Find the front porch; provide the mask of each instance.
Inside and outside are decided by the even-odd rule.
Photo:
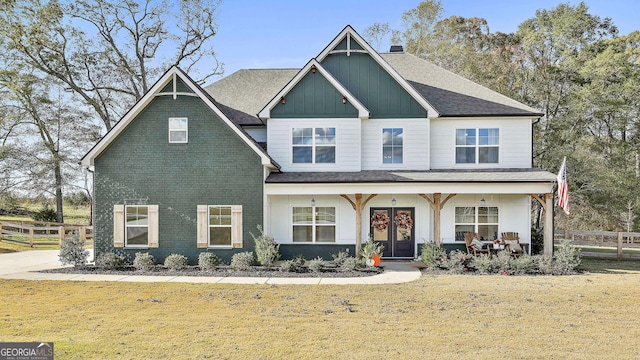
[[[377,179],[371,182],[344,180],[362,178],[364,172],[343,174],[313,173],[273,174],[267,179],[265,187],[265,231],[270,232],[287,252],[312,255],[340,249],[358,253],[362,243],[371,238],[384,243],[387,250],[385,258],[412,258],[419,255],[421,243],[433,240],[441,243],[447,248],[464,248],[464,243],[456,240],[455,232],[466,231],[478,232],[488,241],[498,237],[501,232],[518,232],[522,243],[531,249],[531,201],[540,201],[546,209],[553,209],[553,189],[555,175],[542,171],[484,171],[374,172]],[[545,255],[551,255],[553,246],[553,211],[548,211],[545,220]],[[394,220],[400,209],[411,217],[411,228],[394,229]],[[371,217],[385,213],[389,220],[387,226],[372,227]]]

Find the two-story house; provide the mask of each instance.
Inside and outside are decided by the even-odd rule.
[[[476,231],[485,241],[500,237],[500,232],[518,232],[523,243],[531,242],[531,201],[539,201],[549,210],[545,224],[545,253],[551,253],[554,174],[532,168],[533,123],[542,115],[536,110],[393,47],[390,53],[378,53],[349,25],[301,69],[241,70],[207,87],[205,92],[178,69],[171,69],[83,160],[86,166],[95,166],[96,192],[96,239],[126,251],[140,250],[129,239],[140,219],[136,202],[150,203],[148,225],[153,211],[162,214],[149,226],[147,246],[160,254],[177,251],[190,257],[209,249],[229,256],[233,251],[253,249],[248,232],[260,223],[280,244],[284,259],[299,255],[330,258],[330,254],[346,249],[353,253],[368,238],[384,243],[386,258],[413,258],[418,254],[421,242],[439,240],[449,248],[464,247],[459,234]]]

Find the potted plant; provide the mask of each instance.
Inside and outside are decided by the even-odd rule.
[[[370,240],[364,244],[361,251],[361,255],[366,259],[367,265],[372,266],[378,266],[380,263],[381,255],[384,249],[383,245],[377,242],[372,239],[368,239]]]

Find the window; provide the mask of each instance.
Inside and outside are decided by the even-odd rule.
[[[113,218],[114,222],[113,233],[113,247],[156,248],[159,246],[159,237],[158,233],[159,223],[159,209],[158,205],[129,205],[115,204],[113,210]]]
[[[292,163],[335,163],[335,142],[336,132],[335,128],[293,128],[292,135]]]
[[[197,248],[243,248],[243,230],[242,205],[197,205]]]
[[[169,118],[169,143],[188,143],[188,118]]]
[[[232,239],[232,212],[230,206],[209,206],[209,241],[208,243],[210,247],[221,246],[231,246],[232,244],[231,237]]]
[[[383,164],[403,164],[403,128],[383,128],[382,130]]]
[[[311,207],[293,207],[293,243],[335,243],[335,207],[319,207],[313,206]]]
[[[148,217],[149,214],[147,206],[126,206],[125,212],[126,212],[125,226],[126,228],[125,245],[129,247],[141,246],[145,247],[148,246],[149,220]]]
[[[477,233],[481,240],[492,240],[497,238],[498,234],[498,224],[499,220],[497,207],[455,207],[455,232],[457,233],[472,232]]]
[[[499,163],[499,129],[495,128],[470,128],[466,129],[456,129],[456,164],[474,164],[495,163]]]

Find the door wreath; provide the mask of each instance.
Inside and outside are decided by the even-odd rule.
[[[374,213],[371,218],[371,226],[377,230],[380,231],[385,231],[388,227],[390,223],[390,220],[386,213],[382,212],[374,212]]]
[[[414,223],[411,217],[411,213],[408,211],[398,211],[395,216],[394,221],[395,225],[400,229],[409,230],[411,230],[414,224]]]

